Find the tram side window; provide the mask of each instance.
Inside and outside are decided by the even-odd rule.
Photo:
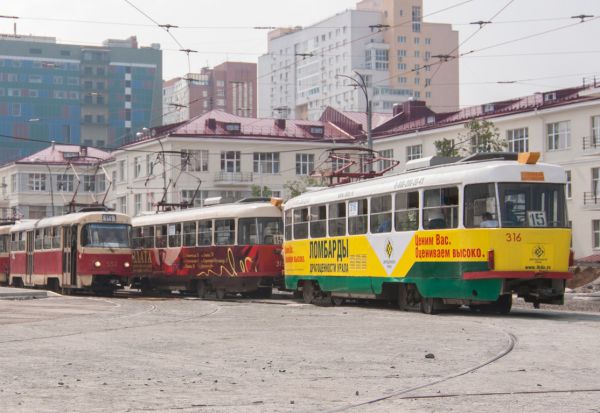
[[[262,241],[263,244],[270,245],[281,244],[283,240],[283,222],[281,218],[270,217],[268,218],[258,218],[257,223],[258,221],[259,232],[258,230],[259,237]]]
[[[36,250],[40,250],[42,249],[43,241],[43,229],[36,229],[35,232],[35,236],[34,247]]]
[[[418,191],[414,191],[410,192],[400,192],[395,195],[395,227],[396,231],[413,231],[418,229],[419,223],[419,195]]]
[[[62,227],[58,226],[52,228],[53,232],[52,243],[52,248],[57,249],[61,247],[61,228]]]
[[[46,228],[44,229],[43,248],[46,249],[51,249],[52,247],[52,240],[53,236],[52,232],[53,228]]]
[[[211,219],[206,221],[200,221],[198,227],[198,245],[212,245],[213,242],[212,223]]]
[[[306,239],[308,236],[308,208],[297,208],[299,209],[294,209],[293,213],[294,223],[293,225],[294,239]]]
[[[342,236],[346,235],[346,206],[345,202],[340,202],[329,205],[329,213],[328,228],[330,236]]]
[[[253,245],[259,243],[258,236],[256,218],[242,218],[238,220],[238,245]]]
[[[326,206],[324,205],[310,207],[310,234],[311,238],[318,238],[326,236]]]
[[[25,251],[26,249],[26,232],[24,231],[20,232],[19,231],[18,240],[19,238],[18,245],[19,247],[17,248],[21,251]]]
[[[154,227],[152,226],[146,226],[141,228],[141,242],[140,247],[147,248],[153,248],[154,246]]]
[[[371,198],[370,221],[370,229],[371,233],[384,233],[391,232],[392,228],[392,200],[391,195],[380,196]]]
[[[233,245],[235,241],[235,219],[222,219],[220,220],[215,220],[215,245]]]
[[[166,248],[167,246],[167,225],[159,225],[155,227],[155,242],[156,248]]]
[[[19,250],[18,241],[18,233],[12,233],[10,234],[11,238],[11,243],[10,247],[12,251],[16,251]]]
[[[285,226],[284,224],[285,240],[291,240],[292,238],[292,210],[286,210],[284,214]]]
[[[458,224],[458,187],[447,187],[445,188],[437,188],[424,191],[423,220],[423,229],[429,229],[457,228]]]
[[[179,223],[175,224],[168,224],[168,246],[171,247],[180,247],[181,245],[181,225],[182,224]]]
[[[132,247],[135,248],[139,248],[141,247],[143,242],[142,233],[142,227],[134,227],[132,231]]]
[[[186,246],[195,246],[196,244],[196,222],[185,222],[187,223],[183,223],[183,245]]]
[[[361,199],[359,200],[353,200],[348,202],[348,232],[350,235],[363,234],[367,233],[368,205],[368,199]]]
[[[498,220],[495,184],[491,183],[467,185],[464,190],[464,223],[466,228],[483,227],[498,227]]]
[[[9,235],[7,234],[5,235],[0,235],[0,253],[2,253],[9,252],[8,247],[8,241]]]

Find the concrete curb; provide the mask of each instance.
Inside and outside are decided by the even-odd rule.
[[[27,289],[6,287],[0,287],[0,300],[23,300],[34,299],[47,298],[49,295],[48,291],[42,290]]]

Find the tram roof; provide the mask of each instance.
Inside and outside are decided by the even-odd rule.
[[[96,220],[101,221],[99,218],[104,215],[115,215],[117,218],[116,223],[129,223],[130,219],[128,215],[111,211],[95,211],[91,212],[81,212],[52,217],[48,217],[37,220],[23,220],[12,226],[10,232],[16,232],[38,228],[66,225],[82,222],[90,222]]]
[[[156,225],[205,219],[222,218],[266,217],[281,217],[281,209],[269,202],[253,202],[251,203],[239,203],[221,204],[175,211],[139,216],[132,219],[133,226],[139,226]]]
[[[540,163],[534,164],[525,164],[510,160],[489,160],[473,162],[458,162],[417,170],[413,170],[357,182],[307,192],[289,200],[284,205],[285,209],[302,206],[368,196],[383,193],[395,192],[403,190],[438,187],[442,186],[491,182],[539,182],[539,174],[529,175],[538,179],[527,180],[527,175],[522,175],[522,172],[532,173],[543,172],[544,183],[566,183],[566,175],[563,168],[557,165]]]

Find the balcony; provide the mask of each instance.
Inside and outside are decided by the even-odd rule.
[[[582,140],[582,145],[584,154],[589,155],[593,155],[600,154],[600,136],[593,136],[591,137],[583,137]]]
[[[214,181],[215,185],[245,185],[253,181],[253,172],[231,172],[221,171],[216,173],[214,177]]]
[[[600,209],[600,193],[594,192],[585,192],[584,195],[584,208],[589,209]]]

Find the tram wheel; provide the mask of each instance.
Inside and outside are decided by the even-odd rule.
[[[512,294],[502,294],[498,299],[495,305],[496,307],[497,312],[501,314],[507,314],[511,311],[512,305]]]
[[[331,297],[331,301],[334,306],[341,306],[345,304],[345,298],[341,297]]]
[[[220,288],[216,290],[216,296],[217,300],[222,300],[225,298],[226,294],[226,290],[222,288]]]
[[[426,298],[427,297],[422,297],[420,306],[421,312],[432,315],[438,313],[438,305],[439,299],[430,297]]]
[[[408,310],[408,293],[405,285],[403,284],[399,284],[398,287],[398,306],[399,310],[404,311]]]
[[[310,304],[314,302],[315,300],[315,288],[313,283],[309,281],[303,283],[303,298],[305,303]]]
[[[198,297],[202,299],[206,298],[207,294],[207,286],[205,282],[203,281],[198,281],[196,287],[196,292]]]

